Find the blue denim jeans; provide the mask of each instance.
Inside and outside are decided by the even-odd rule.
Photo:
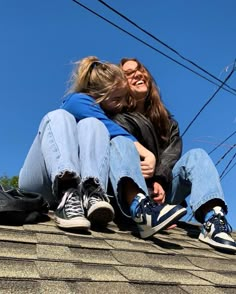
[[[95,118],[87,118],[77,122],[72,114],[62,109],[60,109],[47,113],[43,118],[40,124],[38,132],[29,151],[19,175],[19,186],[23,189],[41,193],[51,206],[55,206],[58,200],[55,191],[56,190],[55,183],[58,176],[62,176],[66,172],[71,172],[82,184],[87,178],[92,178],[96,180],[104,190],[107,190],[109,175],[111,178],[112,186],[118,198],[117,187],[122,177],[128,177],[132,179],[140,189],[147,193],[147,188],[141,172],[139,156],[134,144],[130,139],[120,136],[116,137],[111,140],[107,129],[103,123]]]
[[[172,171],[173,175],[172,187],[168,193],[166,199],[168,203],[175,204],[179,204],[183,202],[187,196],[190,196],[189,203],[195,217],[198,221],[203,222],[203,215],[201,215],[200,207],[207,202],[214,199],[218,199],[224,208],[225,212],[227,212],[227,207],[224,198],[224,194],[221,186],[220,181],[219,175],[215,166],[208,154],[203,150],[203,149],[197,148],[199,149],[193,149],[189,151],[180,158],[175,165]]]
[[[126,188],[121,185],[121,178],[128,178],[132,179],[139,189],[146,195],[148,195],[148,189],[144,178],[141,171],[140,157],[136,148],[133,141],[123,136],[117,136],[111,140],[110,147],[110,171],[109,176],[118,205],[121,211],[125,216],[130,217],[130,210],[128,205],[123,197],[122,189]]]
[[[40,124],[38,132],[28,153],[19,176],[19,184],[20,188],[37,192],[42,194],[52,207],[57,201],[54,189],[55,184],[55,180],[58,176],[62,176],[66,172],[70,172],[79,180],[83,181],[89,178],[93,178],[98,181],[103,189],[107,190],[109,167],[109,150],[110,138],[107,130],[104,124],[95,118],[87,118],[77,123],[73,115],[63,109],[60,109],[47,113],[43,118]]]

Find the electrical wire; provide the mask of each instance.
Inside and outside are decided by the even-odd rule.
[[[236,165],[236,161],[229,170],[221,176],[221,181],[227,176],[225,175],[229,175],[228,174]]]
[[[201,108],[189,124],[184,131],[181,136],[183,137],[187,131],[197,118],[204,109],[213,99],[220,90],[229,79],[232,75],[235,70],[235,66],[234,66],[229,74],[218,88],[208,100]],[[234,63],[235,65],[235,62]]]
[[[193,65],[216,80],[221,83],[223,83],[224,82],[217,77],[212,74],[208,71],[203,68],[194,62],[189,59],[185,57],[176,50],[171,47],[149,32],[138,25],[133,21],[129,18],[115,9],[109,5],[104,1],[100,0],[98,0],[98,1],[109,9],[113,11],[113,12],[121,17],[146,34],[176,54],[177,56]],[[233,88],[226,84],[224,85],[228,87],[228,88],[234,91],[236,91],[236,89]]]
[[[118,29],[132,37],[143,44],[150,48],[179,65],[197,75],[211,83],[217,85],[218,88],[203,106],[187,127],[183,133],[182,136],[184,135],[193,123],[203,110],[210,102],[216,95],[221,89],[223,89],[234,95],[236,94],[231,91],[236,91],[236,90],[225,83],[229,80],[235,69],[235,61],[234,66],[232,70],[225,80],[223,81],[216,77],[206,70],[192,61],[185,57],[165,43],[150,33],[143,29],[135,23],[119,12],[107,4],[103,1],[99,0],[98,1],[126,20],[145,33],[179,56],[179,57],[188,62],[221,83],[220,85],[199,73],[185,65],[156,48],[124,29],[106,18],[76,0],[71,0],[93,14],[107,22]],[[220,177],[223,178],[229,171],[225,174],[228,167],[236,156],[236,152],[233,157],[222,173]],[[225,86],[231,90],[226,89],[224,86]]]
[[[137,37],[133,34],[122,28],[116,24],[99,14],[93,10],[89,8],[85,5],[81,3],[77,0],[71,0],[74,2],[78,5],[82,7],[86,10],[90,12],[115,27],[132,37],[143,44],[157,52],[168,59],[179,65],[193,73],[204,79],[213,84],[217,86],[219,86],[218,83],[215,82],[206,77],[194,70],[180,62],[173,58],[169,56],[165,53],[154,47],[141,39]],[[224,88],[222,88],[226,91],[236,96],[236,93],[235,93],[228,89]],[[224,83],[223,87],[225,85]]]
[[[235,131],[232,133],[225,139],[214,148],[208,153],[210,155],[211,154],[221,146],[230,138],[235,134],[236,134],[236,131]]]
[[[220,179],[222,179],[226,171],[232,162],[233,160],[236,156],[236,151],[233,156],[223,171],[220,176]]]
[[[227,155],[228,154],[229,154],[232,149],[235,148],[236,144],[235,144],[229,148],[217,162],[215,165],[216,167]]]

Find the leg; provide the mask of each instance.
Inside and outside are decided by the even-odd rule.
[[[81,173],[81,189],[84,196],[84,205],[87,211],[87,216],[93,225],[108,225],[106,224],[114,219],[114,208],[110,205],[108,196],[106,194],[108,181],[110,154],[110,137],[107,129],[102,122],[95,118],[87,118],[80,121],[77,128],[79,145],[80,150],[79,155],[79,162]]]
[[[126,138],[121,136],[117,136],[111,140],[110,157],[110,178],[111,182],[115,195],[117,198],[117,202],[123,214],[130,218],[130,204],[135,196],[140,192],[144,194],[144,195],[148,195],[147,187],[143,176],[141,172],[139,155],[132,141]]]
[[[222,206],[227,213],[227,207],[225,203],[224,196],[220,182],[219,176],[217,171],[212,161],[208,155],[204,150],[200,149],[192,149],[183,156],[180,159],[175,165],[173,169],[173,175],[172,188],[170,192],[167,196],[168,203],[176,204],[183,202],[186,197],[190,195],[190,205],[193,212],[196,218],[199,222],[203,222],[204,220],[205,205],[210,202],[215,202],[214,204]],[[209,208],[212,209],[213,206]]]
[[[196,219],[203,224],[202,231],[199,236],[199,240],[219,249],[226,251],[236,251],[236,244],[230,235],[231,231],[231,228],[227,222],[225,215],[227,212],[227,208],[218,173],[212,161],[206,152],[201,149],[193,149],[186,153],[175,165],[173,171],[173,179],[172,192],[168,195],[170,203],[181,203],[184,199],[184,198],[190,194],[190,205]]]
[[[55,213],[57,224],[62,227],[82,226],[89,227],[89,223],[84,217],[83,212],[83,208],[80,204],[80,199],[78,199],[78,195],[71,190],[68,194],[64,191],[72,188],[76,188],[78,184],[80,171],[78,161],[78,149],[77,124],[74,117],[69,113],[63,110],[57,110],[49,113],[43,118],[39,127],[39,131],[29,152],[20,173],[19,183],[21,188],[42,193],[53,207],[56,202],[62,197],[61,203]],[[74,206],[71,212],[71,202],[76,203],[76,210]]]
[[[187,210],[177,205],[159,205],[153,202],[148,196],[148,190],[143,176],[141,172],[139,155],[132,141],[124,137],[119,136],[111,139],[110,160],[110,178],[117,202],[123,214],[130,218],[130,215],[137,225],[142,238],[146,238],[167,227],[185,214]]]
[[[78,164],[78,143],[76,140],[76,123],[74,117],[63,110],[56,110],[45,115],[40,124],[38,133],[31,147],[20,172],[19,181],[20,187],[29,190],[42,193],[49,202],[55,202],[56,192],[57,188],[55,183],[58,176],[61,177],[67,172],[72,174],[78,179],[80,172]]]

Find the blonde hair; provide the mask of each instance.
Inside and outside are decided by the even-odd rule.
[[[96,56],[89,56],[84,58],[79,61],[75,62],[75,68],[71,76],[70,83],[71,85],[69,89],[68,93],[81,92],[91,96],[99,103],[105,100],[108,100],[111,93],[114,89],[118,87],[127,83],[125,76],[121,68],[117,65],[107,62],[100,61]]]

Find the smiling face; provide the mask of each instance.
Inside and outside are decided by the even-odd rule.
[[[147,94],[149,89],[148,82],[148,77],[147,73],[144,68],[141,67],[136,61],[132,60],[127,60],[122,66],[122,68],[124,72],[128,82],[130,89],[131,95],[137,100],[141,99],[146,97]]]

